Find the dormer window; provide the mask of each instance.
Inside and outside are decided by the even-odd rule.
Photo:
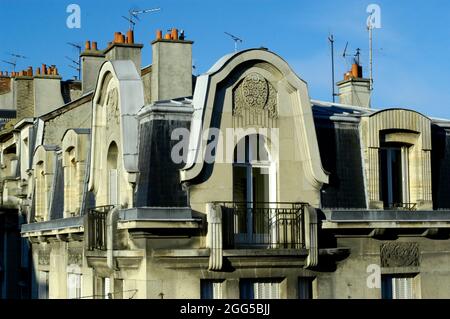
[[[63,159],[62,164],[64,171],[64,218],[78,216],[81,214],[82,199],[85,182],[85,162],[87,154],[87,149],[86,145],[89,137],[89,130],[83,129],[72,129],[67,131],[63,139]]]
[[[404,144],[396,143],[392,143],[384,145],[380,149],[380,181],[381,199],[383,202],[384,208],[409,208],[410,204],[409,166],[409,146]]]
[[[363,139],[363,157],[366,164],[365,168],[368,202],[368,209],[395,209],[418,210],[429,210],[433,208],[432,195],[431,166],[431,152],[432,148],[431,137],[431,120],[417,112],[401,109],[389,109],[374,113],[368,117],[362,117],[361,122],[361,132]]]

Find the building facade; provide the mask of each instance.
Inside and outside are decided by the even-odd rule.
[[[12,292],[4,297],[61,298],[231,298],[235,299],[280,298],[450,298],[450,185],[450,120],[434,119],[406,108],[378,109],[370,108],[370,83],[356,64],[339,84],[340,104],[311,100],[306,82],[295,74],[287,62],[268,49],[249,49],[224,56],[198,78],[192,75],[192,43],[175,29],[163,37],[160,31],[152,44],[152,66],[141,67],[141,44],[134,43],[133,33],[117,34],[105,50],[98,50],[96,42],[88,42],[81,56],[83,75],[81,81],[62,81],[53,65],[1,77],[0,109],[16,111],[14,120],[7,118],[0,134],[2,197],[0,219],[2,223],[2,284]],[[15,276],[23,275],[23,293],[19,295]],[[16,222],[8,231],[7,217]]]

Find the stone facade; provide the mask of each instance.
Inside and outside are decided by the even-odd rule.
[[[17,105],[18,117],[14,130],[0,132],[2,168],[2,210],[12,209],[13,213],[25,217],[21,230],[22,241],[31,245],[29,268],[31,298],[75,298],[187,298],[449,298],[449,257],[450,211],[444,196],[450,176],[448,160],[450,152],[450,121],[433,119],[408,109],[380,110],[311,100],[306,82],[297,76],[286,61],[267,49],[251,49],[234,53],[221,59],[206,73],[192,81],[192,42],[175,38],[153,41],[153,65],[141,70],[141,45],[120,41],[120,37],[104,51],[84,52],[83,96],[62,106],[55,105],[42,115],[31,112],[27,93]],[[11,80],[21,87],[33,82],[32,78]],[[385,148],[392,151],[386,171],[383,154]],[[402,170],[396,168],[395,156],[402,155]],[[401,185],[402,201],[396,195]],[[407,288],[398,291],[399,282]]]

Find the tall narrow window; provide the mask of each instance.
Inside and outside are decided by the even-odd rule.
[[[201,299],[222,299],[223,297],[223,280],[201,280]]]
[[[298,280],[298,298],[301,299],[313,299],[313,284],[314,278],[312,277],[299,277]]]
[[[36,188],[36,210],[35,217],[36,221],[40,222],[45,220],[45,216],[47,215],[47,208],[46,197],[47,195],[45,179],[44,165],[43,161],[36,164],[35,182]]]
[[[382,299],[414,299],[414,291],[415,287],[414,280],[415,275],[386,275],[382,277]]]
[[[275,181],[274,166],[270,159],[265,138],[260,135],[250,135],[242,139],[236,147],[234,155],[233,174],[233,200],[238,206],[240,211],[236,218],[235,224],[242,238],[237,238],[238,242],[241,239],[248,243],[255,242],[262,242],[265,240],[260,237],[268,233],[268,219],[266,215],[268,204],[276,201],[276,194],[274,185]]]
[[[280,299],[280,280],[275,279],[263,280],[245,279],[240,280],[240,299]]]
[[[47,271],[39,271],[38,274],[38,298],[41,299],[48,299],[49,297],[49,272]]]
[[[108,205],[119,205],[119,193],[118,170],[117,164],[118,160],[118,149],[116,143],[113,141],[109,147],[107,159],[108,181]]]
[[[385,208],[399,208],[404,207],[404,205],[410,202],[409,197],[409,147],[402,145],[393,145],[380,148],[380,166],[381,172],[380,176],[381,188],[381,196]]]
[[[68,292],[67,295],[68,299],[80,299],[81,297],[82,274],[73,273],[69,273],[68,276],[67,288]]]

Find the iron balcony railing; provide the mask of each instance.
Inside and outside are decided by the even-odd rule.
[[[87,231],[88,235],[88,250],[106,250],[106,242],[107,238],[106,231],[106,218],[109,211],[115,207],[111,205],[102,206],[89,209],[87,218],[88,222],[88,227]]]
[[[415,203],[390,203],[387,208],[387,209],[392,210],[400,210],[415,211],[417,208],[417,204]]]
[[[221,202],[216,204],[222,206],[223,234],[224,238],[223,243],[225,249],[250,248],[255,248],[278,249],[284,248],[289,249],[296,249],[305,248],[305,236],[304,211],[308,204],[304,203],[296,203],[276,202],[270,203],[266,202],[262,203],[258,202]]]

